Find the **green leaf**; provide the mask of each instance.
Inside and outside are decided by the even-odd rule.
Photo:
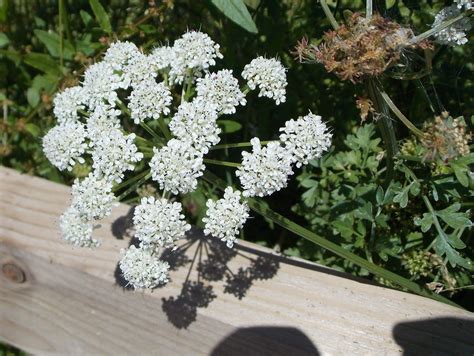
[[[57,58],[60,56],[60,38],[58,34],[41,30],[36,29],[34,32],[35,36],[45,45],[49,53],[53,56]],[[64,41],[63,48],[63,54],[65,59],[72,59],[75,51],[73,47],[69,41]]]
[[[0,32],[0,48],[5,47],[8,43],[9,45],[10,41],[6,34],[2,32]]]
[[[89,3],[96,18],[100,26],[104,31],[108,33],[112,33],[112,29],[111,25],[110,20],[104,8],[99,1],[100,0],[89,0]]]
[[[462,186],[467,187],[469,186],[469,167],[461,160],[459,159],[451,162],[450,161],[450,165],[453,170],[456,177],[459,182]]]
[[[232,120],[220,120],[219,119],[218,124],[221,128],[223,132],[224,133],[228,134],[236,132],[240,130],[241,130],[242,126],[240,123]]]
[[[38,89],[33,87],[30,87],[27,91],[26,97],[28,102],[31,107],[35,107],[39,104],[40,100],[40,94]]]
[[[27,64],[31,66],[48,74],[56,75],[58,76],[62,75],[61,71],[58,64],[51,56],[44,54],[31,52],[26,55],[24,61]]]
[[[434,218],[432,213],[424,213],[422,218],[416,217],[414,220],[415,225],[420,226],[422,231],[423,232],[427,232],[431,227],[434,222]]]
[[[80,15],[83,22],[85,26],[88,26],[91,22],[92,20],[92,16],[87,12],[83,10],[80,10]]]
[[[391,8],[395,5],[397,1],[395,0],[385,0],[386,8],[387,10]]]
[[[252,33],[257,33],[258,30],[243,0],[211,0],[214,5],[226,16],[234,22],[246,30]]]
[[[457,264],[469,270],[473,270],[472,262],[464,258],[452,247],[450,245],[447,241],[442,238],[438,237],[435,242],[434,247],[438,255],[442,256],[445,255],[452,266],[455,267]]]
[[[455,229],[472,226],[468,213],[458,212],[461,207],[460,203],[455,203],[447,208],[439,211],[436,211],[436,215],[440,217],[443,221],[451,227]]]
[[[399,204],[401,208],[405,208],[407,206],[408,202],[408,195],[411,185],[411,184],[405,187],[397,193],[395,195],[393,199],[393,202],[398,203],[400,203]]]
[[[37,137],[39,136],[41,132],[40,128],[36,125],[32,123],[27,123],[25,126],[25,130],[32,135],[32,136]]]

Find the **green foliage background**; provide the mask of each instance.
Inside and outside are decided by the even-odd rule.
[[[355,103],[356,97],[366,95],[364,86],[341,81],[320,66],[298,63],[290,52],[303,35],[318,41],[330,25],[318,3],[312,0],[245,0],[249,16],[240,10],[226,8],[226,2],[181,0],[151,1],[125,0],[0,0],[0,98],[3,108],[1,127],[0,160],[3,165],[59,182],[70,183],[78,172],[62,175],[48,163],[41,150],[41,138],[54,124],[51,104],[55,91],[76,84],[87,65],[94,62],[113,39],[130,40],[148,50],[161,43],[171,42],[188,29],[200,29],[220,44],[224,58],[215,69],[232,68],[237,75],[250,60],[258,55],[278,56],[288,69],[287,102],[279,106],[252,93],[248,98],[248,104],[231,119],[242,124],[221,143],[247,141],[255,135],[265,140],[278,138],[278,129],[289,119],[306,114],[309,110],[322,116],[332,129],[334,141],[331,153],[297,173],[288,188],[266,200],[273,209],[364,258],[419,283],[441,283],[444,295],[472,309],[472,270],[439,255],[455,251],[465,262],[473,258],[470,216],[473,183],[470,168],[473,162],[473,154],[448,166],[441,172],[416,162],[399,159],[394,181],[388,186],[383,181],[384,145],[374,123],[362,123]],[[399,108],[417,126],[446,110],[456,117],[462,115],[470,126],[473,104],[473,45],[436,48],[430,72],[422,75],[425,64],[419,54],[411,53],[404,57],[402,65],[391,70],[382,79],[385,88]],[[257,216],[246,227],[243,238],[358,275],[374,278],[368,271],[276,226],[271,222]],[[451,1],[375,0],[376,10],[385,16],[412,27],[418,34],[428,29],[436,12]],[[338,21],[343,21],[348,12],[364,11],[364,1],[341,0],[328,2]],[[191,211],[198,217],[204,210],[205,196],[199,191],[182,199]],[[411,135],[398,121],[394,123],[400,147]],[[434,215],[441,219],[447,241],[437,237],[442,233],[427,223]],[[241,157],[238,151],[226,151],[213,158],[239,162]],[[423,204],[424,194],[433,200],[435,213],[429,212]],[[214,169],[231,183],[233,178],[222,170]],[[413,170],[420,181],[413,181],[406,169]],[[435,242],[448,241],[448,246],[436,248]],[[394,283],[378,278],[378,282],[394,287]],[[435,187],[441,199],[433,199]]]

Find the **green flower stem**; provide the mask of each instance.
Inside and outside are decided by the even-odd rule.
[[[148,169],[144,171],[125,181],[113,187],[112,191],[115,192],[123,188],[132,184],[141,179],[148,174],[149,174],[150,170]]]
[[[121,194],[118,196],[117,200],[120,201],[121,201],[131,193],[136,190],[139,186],[146,182],[151,176],[152,175],[150,171],[146,171],[147,174],[133,184]]]
[[[329,8],[327,4],[326,0],[320,0],[321,5],[326,16],[330,22],[333,28],[336,30],[339,28],[339,25],[336,20]]]
[[[366,3],[366,18],[369,19],[372,17],[373,11],[373,7],[372,0],[367,0]]]
[[[139,125],[143,128],[157,141],[161,143],[162,142],[162,138],[147,124],[144,122],[143,122]]]
[[[430,37],[431,36],[437,33],[454,24],[459,21],[465,17],[470,15],[470,11],[466,11],[448,20],[444,21],[440,24],[429,30],[419,35],[412,38],[409,43],[411,45],[419,42]]]
[[[377,122],[380,131],[383,139],[386,150],[387,166],[387,170],[385,180],[385,185],[388,186],[394,175],[394,157],[398,151],[398,143],[395,135],[395,131],[391,120],[389,108],[381,96],[381,91],[373,79],[368,79],[366,82],[367,91],[370,98],[374,105],[375,111],[381,115]]]
[[[240,163],[224,161],[217,160],[204,158],[203,161],[206,163],[223,166],[229,167],[236,168],[240,167],[242,165]]]
[[[59,25],[58,31],[59,33],[59,54],[60,64],[61,70],[63,70],[64,62],[64,47],[63,20],[64,4],[64,0],[60,0],[58,1]]]
[[[400,119],[405,126],[417,136],[419,137],[423,136],[423,132],[416,127],[398,108],[393,102],[386,92],[380,90],[380,94],[393,113]]]
[[[233,143],[217,145],[209,149],[211,150],[215,150],[233,148],[246,147],[250,147],[253,145],[249,142],[242,142],[238,143]],[[274,141],[268,140],[270,141],[260,141],[260,143],[262,146]]]
[[[163,119],[158,119],[158,126],[166,139],[166,140],[170,140],[172,137],[172,136],[167,125],[165,123]]]
[[[372,263],[359,256],[299,225],[268,208],[257,199],[252,198],[247,200],[250,208],[261,215],[288,230],[322,247],[347,260],[357,265],[382,278],[392,281],[401,287],[419,295],[427,297],[460,308],[460,306],[446,298],[436,294],[422,287],[416,283]],[[226,187],[226,183],[210,172],[206,172],[203,178],[210,183],[215,185],[222,190]]]

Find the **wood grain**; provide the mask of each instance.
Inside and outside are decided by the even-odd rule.
[[[242,241],[233,254],[222,245],[206,238],[196,231],[185,241],[172,262],[171,283],[151,292],[135,292],[124,288],[116,269],[121,249],[130,244],[128,224],[129,207],[122,205],[116,208],[113,215],[104,221],[96,232],[103,244],[96,250],[74,248],[62,242],[57,231],[58,217],[69,203],[69,188],[44,180],[20,174],[10,169],[0,168],[0,266],[7,262],[20,267],[25,272],[26,282],[17,284],[0,272],[0,339],[34,354],[93,354],[224,355],[377,354],[474,354],[474,318],[471,313],[421,297],[380,287],[321,266],[275,255],[271,251]]]

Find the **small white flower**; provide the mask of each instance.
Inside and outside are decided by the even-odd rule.
[[[471,28],[470,19],[468,18],[463,18],[463,19],[433,35],[436,37],[436,41],[442,44],[449,45],[453,46],[466,44],[468,41],[466,34]],[[450,19],[460,14],[460,10],[455,5],[451,5],[451,6],[443,8],[435,17],[432,27],[433,28],[440,24],[446,20]]]
[[[139,206],[135,208],[133,220],[136,231],[135,236],[141,241],[143,245],[152,247],[156,246],[165,247],[165,248],[174,246],[175,242],[179,239],[183,238],[191,226],[184,221],[185,216],[182,212],[182,208],[181,203],[177,202],[172,203],[165,199],[156,199],[153,197],[143,197]]]
[[[322,153],[329,149],[331,142],[332,134],[328,130],[327,126],[321,121],[321,116],[315,115],[311,113],[296,120],[291,119],[285,123],[285,127],[279,129],[283,132],[280,136],[280,140],[283,142],[285,147],[293,157],[293,161],[296,162],[296,166],[300,168],[302,164],[308,164],[308,161],[312,159],[321,157]]]
[[[154,155],[150,162],[151,171],[152,175],[152,179],[158,182],[161,189],[175,194],[182,193],[187,193],[195,190],[197,186],[197,178],[201,176],[205,168],[202,156],[189,142],[176,139],[172,139],[161,149],[153,148]]]
[[[197,79],[196,91],[198,96],[202,98],[204,102],[211,103],[217,105],[218,114],[232,114],[236,112],[236,106],[246,104],[246,100],[244,95],[240,90],[238,81],[232,74],[232,70],[221,70],[216,73],[208,74],[203,78]]]
[[[67,169],[71,171],[76,162],[84,163],[82,156],[85,152],[87,145],[85,141],[86,135],[86,131],[82,123],[71,121],[67,121],[62,124],[54,127],[43,137],[43,151],[50,162],[60,170]]]
[[[172,47],[166,46],[162,46],[154,49],[150,55],[149,54],[149,59],[151,64],[151,68],[155,71],[159,71],[170,67],[174,60],[174,51]]]
[[[153,70],[152,65],[151,57],[140,52],[137,56],[133,57],[129,63],[124,69],[124,73],[123,75],[124,79],[124,83],[130,85],[134,88],[138,86],[144,81],[155,81],[155,78],[158,74]]]
[[[239,178],[242,186],[244,188],[243,195],[247,197],[259,196],[261,197],[269,195],[287,186],[288,176],[293,174],[292,167],[292,157],[291,153],[277,142],[270,142],[266,147],[262,147],[258,138],[252,138],[251,142],[253,149],[252,153],[246,152],[242,152],[242,164],[236,172],[236,174]]]
[[[186,74],[190,74],[194,76],[200,75],[201,71],[207,71],[209,67],[216,64],[215,58],[222,58],[222,55],[219,50],[219,45],[214,42],[207,34],[196,31],[189,31],[180,38],[175,41],[173,47],[173,59],[171,63],[170,80],[181,84]]]
[[[59,224],[61,232],[62,238],[72,245],[79,247],[95,247],[99,245],[99,241],[92,237],[93,225],[89,223],[82,221],[76,209],[70,206],[61,216],[59,220]]]
[[[287,83],[286,76],[286,71],[280,61],[274,58],[269,59],[262,57],[257,57],[244,67],[242,74],[242,76],[247,82],[249,88],[253,90],[257,87],[260,89],[259,96],[263,96],[274,99],[277,105],[286,101],[286,87]]]
[[[457,4],[458,9],[462,9],[464,6],[465,10],[469,10],[473,8],[474,8],[474,1],[472,0],[454,0],[455,4],[456,2]]]
[[[129,102],[128,107],[131,111],[131,118],[134,120],[135,124],[139,124],[148,118],[159,119],[161,114],[167,114],[170,112],[169,107],[172,101],[172,95],[163,83],[157,83],[153,80],[143,80],[139,85],[135,86],[129,98]]]
[[[234,243],[236,242],[236,237],[248,218],[249,216],[249,208],[245,202],[241,203],[240,201],[241,195],[240,191],[234,191],[230,186],[225,189],[224,197],[216,201],[209,199],[206,204],[208,209],[207,208],[206,216],[202,220],[205,224],[204,233],[219,238],[226,243],[229,248],[232,248]]]
[[[126,89],[127,87],[124,83],[120,75],[118,75],[112,66],[106,62],[100,62],[90,66],[86,71],[84,75],[83,87],[87,90],[88,96],[88,105],[91,110],[93,110],[98,106],[106,104],[114,107],[118,97],[116,91],[120,88]]]
[[[79,86],[77,86],[68,88],[61,92],[56,95],[53,101],[54,108],[53,112],[59,124],[61,124],[71,120],[75,121],[79,119],[78,110],[85,110],[85,104],[87,101],[87,92],[84,88]]]
[[[137,248],[132,245],[128,249],[120,251],[122,256],[119,265],[124,277],[135,289],[144,288],[149,288],[151,289],[168,282],[168,272],[170,267],[167,262],[159,260],[157,257],[153,256],[151,251],[143,248]]]
[[[80,218],[85,221],[99,220],[102,219],[110,214],[116,198],[112,192],[112,184],[104,179],[97,179],[92,173],[81,181],[77,178],[72,187],[72,206],[77,212]]]
[[[123,72],[127,65],[132,61],[134,57],[140,55],[140,52],[136,45],[132,43],[127,41],[123,42],[117,41],[112,43],[105,53],[103,61],[108,64],[116,71],[121,71]]]
[[[207,154],[210,147],[216,145],[220,140],[219,135],[221,131],[216,121],[218,117],[216,106],[209,103],[203,102],[199,97],[190,102],[184,102],[179,106],[178,111],[173,117],[169,125],[171,132],[179,139],[184,141],[191,142],[194,148],[203,154]]]
[[[119,116],[123,113],[118,109],[104,104],[96,107],[87,119],[86,123],[87,133],[87,137],[89,138],[91,148],[95,145],[96,141],[100,139],[102,136],[107,135],[110,131],[121,128]]]
[[[94,172],[98,178],[106,178],[108,181],[113,182],[120,183],[124,176],[124,172],[128,170],[134,170],[135,164],[143,158],[143,154],[139,152],[134,142],[136,135],[132,133],[132,134],[126,136],[120,131],[115,129],[102,136],[96,141],[92,155]]]

